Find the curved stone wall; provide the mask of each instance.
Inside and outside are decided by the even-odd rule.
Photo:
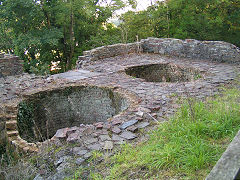
[[[94,49],[88,51],[84,51],[83,56],[79,56],[77,63],[77,69],[81,68],[83,64],[89,61],[94,61],[107,58],[130,53],[142,52],[149,53],[155,53],[159,54],[192,59],[202,59],[220,62],[236,63],[240,63],[240,49],[234,45],[226,42],[220,41],[200,41],[192,39],[188,39],[184,40],[168,38],[147,38],[149,39],[144,39],[137,43],[122,44],[118,44],[107,46],[105,46]]]
[[[18,130],[21,137],[29,142],[34,142],[43,141],[52,137],[56,132],[59,129],[67,127],[79,126],[82,124],[91,124],[99,122],[103,122],[117,114],[127,109],[129,105],[128,104],[127,99],[123,98],[120,94],[115,92],[108,88],[103,88],[91,86],[87,86],[71,87],[72,86],[62,89],[58,89],[50,91],[46,91],[37,93],[31,96],[24,101],[19,104],[18,116],[17,120]]]
[[[188,39],[184,40],[168,38],[149,38],[141,41],[141,44],[144,52],[156,53],[166,55],[181,57],[193,59],[204,59],[221,62],[225,62],[238,63],[240,62],[240,49],[234,45],[226,42],[220,41],[200,41],[192,39]]]

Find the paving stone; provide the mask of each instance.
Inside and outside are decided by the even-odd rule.
[[[96,126],[96,129],[102,129],[103,127],[103,122],[98,122],[100,123],[95,123],[94,126]]]
[[[91,135],[94,131],[93,127],[86,127],[83,132],[85,135]]]
[[[90,151],[88,154],[87,152],[84,156],[84,159],[87,159],[91,157],[92,155],[92,153]]]
[[[108,136],[110,135],[101,135],[98,137],[102,140],[101,141],[111,140],[112,139]]]
[[[140,128],[144,128],[148,126],[149,126],[150,123],[148,122],[142,122],[136,125],[138,126],[136,127]]]
[[[139,121],[137,120],[133,119],[135,120],[131,120],[123,123],[120,127],[120,129],[126,129],[126,128],[135,124]]]
[[[94,144],[92,144],[87,146],[88,149],[93,150],[101,150],[102,148],[102,146],[98,143]]]
[[[111,141],[105,141],[104,148],[102,149],[107,150],[112,150],[113,148],[113,142]]]
[[[136,135],[135,134],[128,131],[124,131],[124,132],[120,134],[120,137],[124,138],[128,140],[131,140],[136,138],[138,136]]]
[[[68,137],[71,133],[75,133],[79,128],[75,126],[67,129],[67,133],[66,133]]]
[[[77,158],[76,160],[76,164],[79,165],[80,165],[86,160],[82,158]]]
[[[54,162],[54,164],[55,166],[59,166],[60,164],[65,163],[71,159],[71,156],[62,156],[64,157],[59,157],[61,158]]]
[[[123,121],[120,119],[116,119],[112,121],[111,122],[113,126],[121,124]]]
[[[73,153],[77,155],[81,156],[85,155],[88,151],[89,150],[83,149],[81,148],[83,147],[78,148],[78,147],[74,148],[73,149]]]
[[[133,132],[133,133],[137,131],[138,129],[139,128],[135,126],[131,126],[127,128],[127,130]]]
[[[91,138],[85,138],[87,139],[83,142],[86,144],[91,144],[97,142],[99,140],[97,138],[93,138],[89,137]]]
[[[112,140],[115,141],[124,141],[124,139],[118,135],[114,134],[112,136]]]
[[[62,129],[58,129],[55,135],[54,136],[58,138],[66,138],[67,136],[67,132],[69,128],[64,128]]]
[[[75,143],[76,142],[80,139],[79,135],[76,131],[75,133],[70,134],[67,139],[67,142]]]
[[[121,129],[115,126],[112,128],[112,132],[116,134],[120,134],[121,133]]]

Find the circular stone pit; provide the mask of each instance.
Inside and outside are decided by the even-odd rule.
[[[36,93],[26,98],[26,100],[22,101],[19,105],[17,120],[18,130],[21,138],[29,142],[40,142],[53,137],[57,130],[63,128],[67,127],[80,126],[80,124],[91,124],[99,122],[103,122],[112,117],[127,109],[129,105],[127,99],[123,97],[120,93],[116,92],[109,88],[105,88],[94,86],[85,86],[71,87],[64,87],[66,88],[57,89],[49,91],[44,91]]]
[[[183,82],[192,81],[197,79],[201,77],[200,73],[198,70],[191,68],[183,67],[170,63],[165,63],[161,64],[149,64],[145,65],[128,67],[129,68],[125,69],[126,74],[131,76],[135,78],[141,78],[148,82]]]

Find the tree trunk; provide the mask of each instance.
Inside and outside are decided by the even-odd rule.
[[[70,52],[69,57],[67,63],[67,69],[70,69],[72,64],[72,60],[74,53],[74,18],[73,7],[72,9],[73,5],[71,4],[71,8],[70,23],[70,27],[69,31],[70,29],[69,34],[70,32],[69,36],[70,34]],[[72,3],[72,1],[70,2]]]

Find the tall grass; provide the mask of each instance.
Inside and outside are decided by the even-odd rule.
[[[240,95],[239,90],[235,89],[228,90],[220,97],[208,99],[204,102],[194,102],[190,104],[187,102],[183,104],[181,108],[174,117],[168,122],[159,125],[158,129],[154,131],[150,134],[150,139],[146,142],[134,147],[130,145],[124,145],[121,150],[115,155],[113,157],[110,162],[106,164],[110,169],[108,175],[103,178],[106,179],[167,179],[171,178],[184,179],[204,179],[226,148],[237,132],[240,128]],[[92,175],[93,179],[101,179],[98,174]],[[192,111],[194,111],[194,118],[192,115]]]

